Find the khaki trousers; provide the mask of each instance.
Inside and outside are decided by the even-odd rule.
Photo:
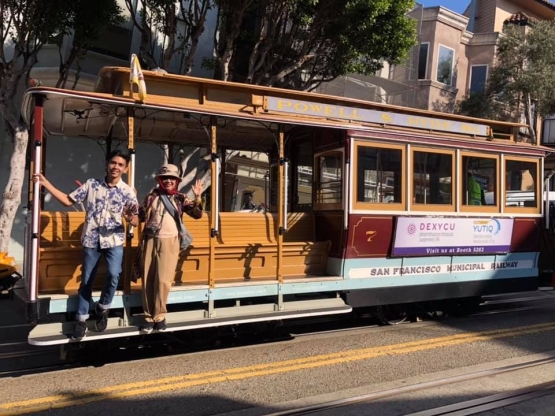
[[[147,237],[144,249],[144,267],[142,283],[142,300],[145,317],[146,322],[159,322],[165,319],[167,311],[166,307],[168,296],[175,278],[176,268],[178,262],[180,249],[179,238],[178,236],[166,238]]]

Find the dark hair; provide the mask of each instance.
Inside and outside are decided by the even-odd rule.
[[[130,155],[126,152],[120,149],[115,149],[107,156],[106,161],[107,162],[109,162],[112,158],[116,157],[120,157],[124,159],[126,162],[126,164],[129,164],[130,160]]]

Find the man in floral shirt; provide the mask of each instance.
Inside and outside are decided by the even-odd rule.
[[[66,194],[53,186],[42,174],[34,175],[33,180],[46,188],[52,195],[56,199],[65,206],[86,202],[86,217],[81,240],[84,252],[81,282],[78,293],[78,308],[72,338],[76,340],[81,340],[85,337],[87,328],[85,322],[89,317],[90,304],[92,300],[92,287],[100,257],[104,255],[107,266],[107,273],[99,301],[95,304],[96,320],[95,329],[100,332],[107,330],[108,312],[119,281],[119,277],[122,269],[123,251],[123,245],[125,240],[123,218],[132,226],[138,226],[138,203],[134,190],[125,183],[120,177],[128,171],[129,155],[119,150],[115,150],[109,155],[106,165],[106,176],[103,180],[91,179],[70,194]]]

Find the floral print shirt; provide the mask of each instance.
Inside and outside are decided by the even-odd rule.
[[[89,179],[86,183],[68,195],[70,199],[76,203],[81,203],[86,201],[86,217],[81,239],[83,247],[92,248],[100,247],[102,249],[111,248],[123,245],[124,239],[123,209],[127,206],[133,207],[134,211],[138,208],[138,202],[135,194],[132,188],[120,179],[118,183],[112,187],[108,186],[105,180]]]

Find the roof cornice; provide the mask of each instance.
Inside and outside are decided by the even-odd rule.
[[[462,15],[454,12],[442,6],[438,6],[434,7],[424,8],[423,16],[421,21],[439,21],[445,24],[453,27],[462,31],[466,30],[468,23],[468,17]]]

